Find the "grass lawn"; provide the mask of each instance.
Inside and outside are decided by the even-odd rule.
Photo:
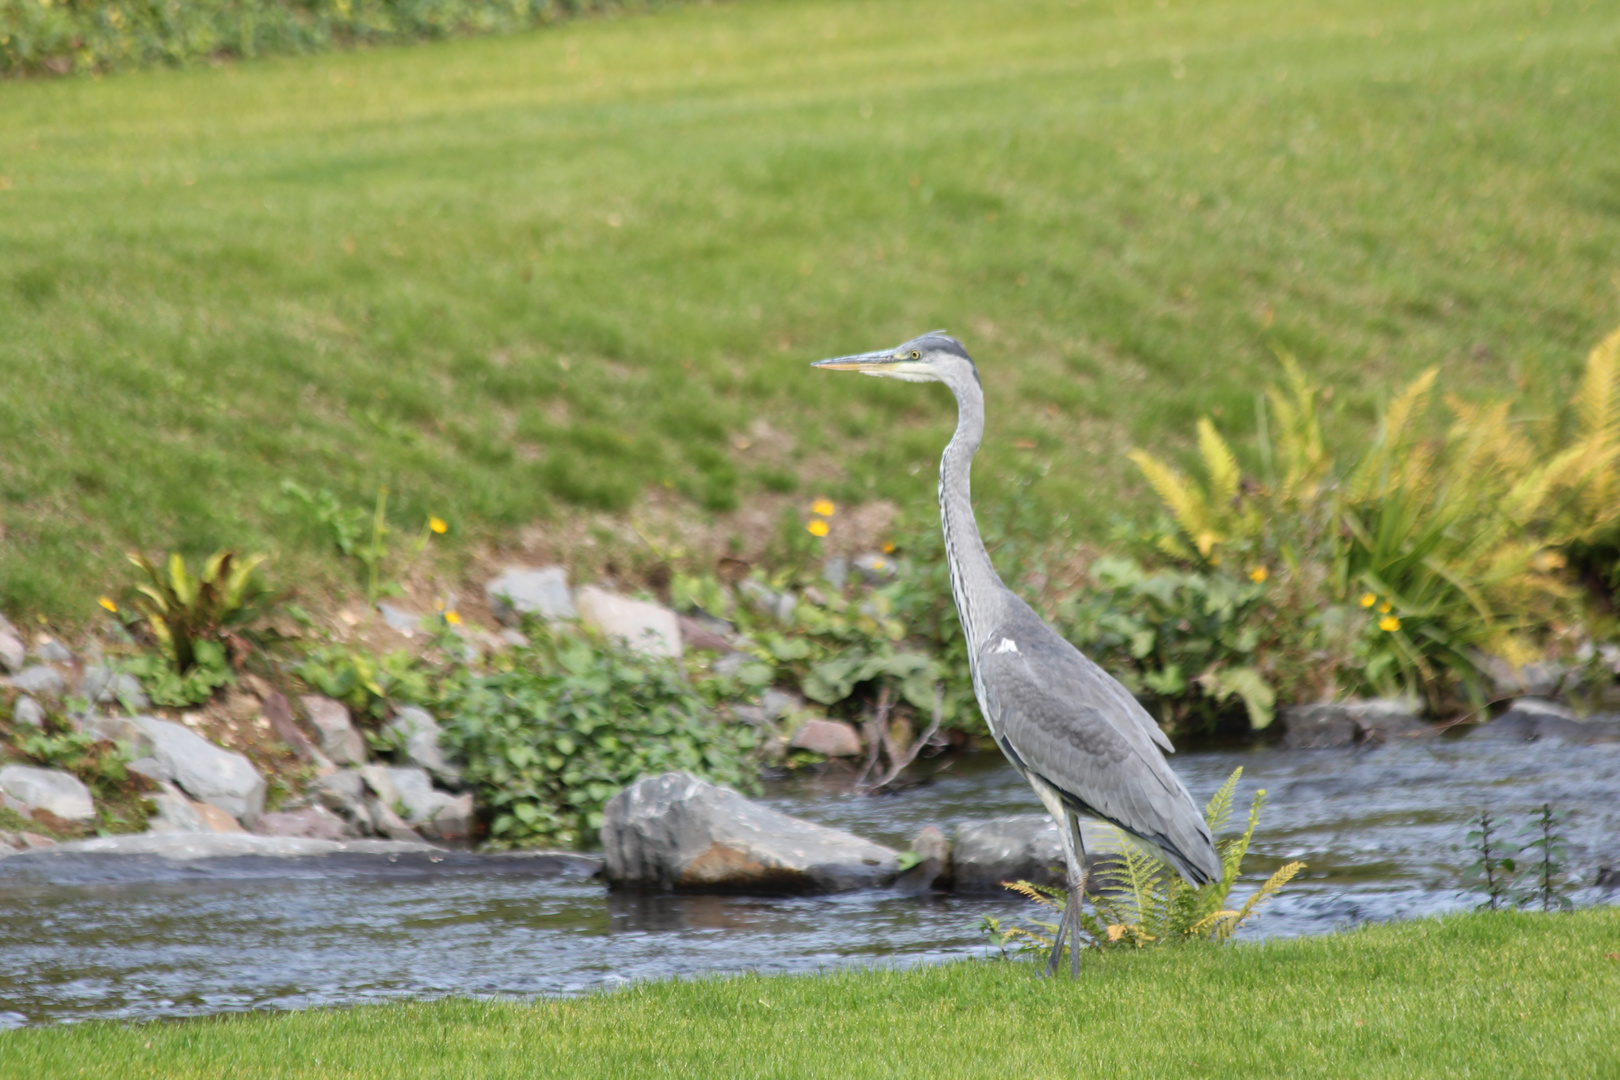
[[[457,1001],[125,1026],[104,1023],[0,1033],[0,1077],[208,1078],[611,1077],[1272,1077],[1556,1077],[1562,1080],[1620,1076],[1620,908],[1561,915],[1477,914],[1374,927],[1351,933],[1254,945],[1090,955],[1080,983],[1037,979],[1035,964],[963,963],[906,971],[854,971],[811,977],[750,977],[650,984],[585,999],[534,1003]]]
[[[1239,433],[1252,426],[1252,396],[1277,373],[1273,348],[1291,349],[1362,421],[1392,383],[1439,362],[1448,390],[1553,397],[1620,313],[1615,254],[1620,248],[1620,19],[1592,0],[1175,0],[1147,3],[951,0],[753,0],[566,25],[534,34],[189,70],[0,84],[0,609],[72,617],[128,573],[115,565],[125,547],[279,549],[281,581],[331,579],[338,558],[316,510],[281,490],[286,479],[359,509],[386,483],[402,531],[438,512],[465,543],[586,508],[622,509],[665,487],[707,513],[774,491],[927,505],[952,410],[943,392],[810,373],[807,360],[886,345],[939,325],[961,334],[982,363],[992,413],[979,490],[1049,465],[1038,499],[1085,538],[1144,493],[1121,453],[1131,445],[1184,448],[1202,411]]]

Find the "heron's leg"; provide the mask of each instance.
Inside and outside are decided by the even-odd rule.
[[[1067,910],[1070,916],[1071,927],[1070,942],[1071,978],[1078,980],[1079,974],[1080,914],[1085,893],[1086,873],[1083,839],[1077,815],[1072,811],[1067,814],[1067,825],[1072,837],[1073,859],[1069,866],[1070,882],[1070,898]]]

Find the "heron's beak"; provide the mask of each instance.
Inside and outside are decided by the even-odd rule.
[[[815,362],[810,366],[837,371],[860,371],[865,372],[895,364],[899,361],[892,351],[880,351],[828,359]]]

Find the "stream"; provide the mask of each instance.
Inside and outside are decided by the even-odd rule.
[[[31,856],[0,860],[0,1027],[100,1018],[136,1019],[357,1004],[442,996],[574,994],[645,979],[740,971],[795,972],[859,964],[905,965],[993,953],[979,926],[984,915],[1017,921],[1032,909],[1018,896],[895,896],[875,891],[809,899],[611,894],[597,881],[543,859],[448,854],[436,856],[205,859],[186,862],[134,856]],[[1171,760],[1201,804],[1236,766],[1244,767],[1232,822],[1237,827],[1256,787],[1268,790],[1268,802],[1236,895],[1241,897],[1284,861],[1302,859],[1309,868],[1243,930],[1243,937],[1299,935],[1471,907],[1481,898],[1461,890],[1469,817],[1487,806],[1516,833],[1544,801],[1568,813],[1570,879],[1576,903],[1614,902],[1594,886],[1598,866],[1620,864],[1620,744],[1523,743],[1472,736],[1358,750],[1290,751],[1261,747],[1181,753]],[[920,827],[1040,810],[1033,793],[996,753],[978,753],[922,764],[931,781],[896,795],[856,799],[842,793],[848,779],[808,778],[772,783],[762,799],[775,808],[904,849]]]

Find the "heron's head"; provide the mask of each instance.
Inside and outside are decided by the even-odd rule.
[[[917,382],[944,382],[952,384],[970,377],[977,382],[975,366],[960,342],[939,330],[921,336],[891,349],[818,361],[811,366],[838,371],[855,371],[868,375]]]

